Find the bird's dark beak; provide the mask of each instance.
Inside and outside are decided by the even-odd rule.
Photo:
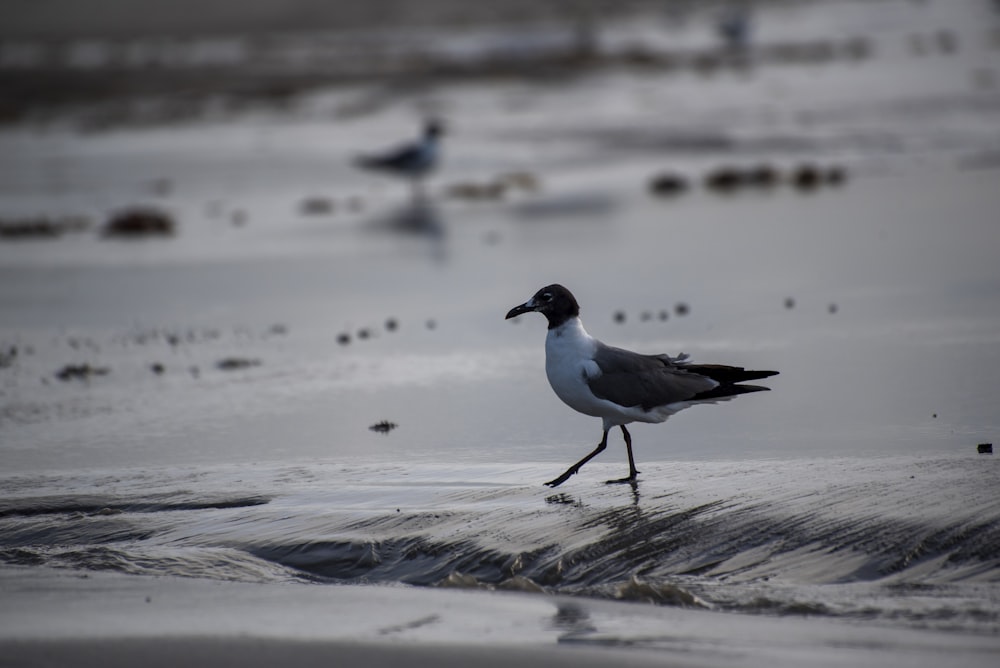
[[[505,319],[510,319],[525,313],[537,310],[533,301],[529,299],[529,301],[517,306],[513,308],[506,314]]]

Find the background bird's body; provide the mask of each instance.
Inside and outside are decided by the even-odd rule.
[[[418,141],[393,148],[382,153],[359,156],[355,161],[356,166],[366,169],[409,179],[416,190],[423,178],[435,169],[440,159],[440,138],[443,133],[443,127],[438,122],[429,122],[425,128],[424,134]]]

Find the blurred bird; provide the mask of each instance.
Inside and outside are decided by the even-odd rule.
[[[546,485],[555,487],[563,483],[586,463],[605,449],[609,431],[616,426],[620,427],[624,437],[629,461],[629,476],[608,483],[635,483],[637,475],[627,424],[633,422],[660,423],[675,413],[691,405],[726,400],[738,394],[769,390],[765,387],[739,384],[744,381],[760,379],[776,375],[777,371],[759,371],[724,365],[688,363],[687,356],[646,355],[608,346],[587,333],[580,320],[578,303],[570,291],[561,285],[555,284],[540,289],[531,299],[507,312],[506,320],[531,311],[542,313],[549,320],[546,341],[546,373],[552,389],[562,401],[577,411],[603,420],[603,436],[596,449]]]
[[[716,21],[716,30],[726,48],[735,52],[743,51],[750,46],[752,27],[752,15],[750,6],[743,4],[736,4],[729,7],[720,14]]]
[[[390,149],[382,153],[360,156],[355,160],[355,164],[362,168],[394,175],[409,179],[415,196],[419,194],[422,179],[436,167],[440,159],[440,139],[444,133],[444,127],[440,122],[431,120],[426,123],[423,136],[417,141]]]

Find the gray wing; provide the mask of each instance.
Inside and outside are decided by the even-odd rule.
[[[687,400],[716,387],[718,383],[709,377],[688,371],[677,365],[666,355],[644,355],[600,344],[594,359],[601,371],[601,376],[587,380],[590,389],[597,396],[622,406],[640,406],[646,411],[654,407]]]

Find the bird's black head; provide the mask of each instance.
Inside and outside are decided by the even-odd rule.
[[[572,293],[566,288],[558,284],[552,284],[537,291],[533,297],[523,304],[515,307],[507,313],[506,320],[531,311],[542,313],[547,318],[549,330],[557,327],[572,318],[579,316],[580,311],[578,303]]]

